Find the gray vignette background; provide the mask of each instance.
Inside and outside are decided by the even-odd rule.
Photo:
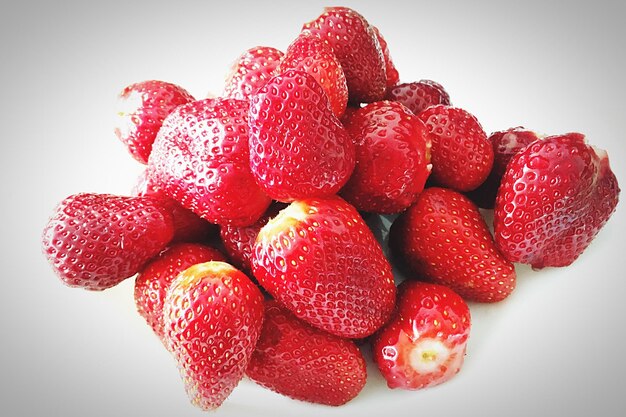
[[[114,1],[0,2],[0,89],[2,204],[2,286],[0,290],[0,414],[4,416],[201,416],[187,401],[173,361],[134,310],[131,279],[104,293],[92,293],[63,287],[53,275],[40,252],[39,235],[54,205],[66,196],[81,191],[127,194],[143,168],[130,158],[112,133],[114,98],[127,83],[159,78],[182,85],[198,98],[220,92],[224,76],[235,57],[254,45],[270,45],[284,50],[303,24],[319,15],[324,2],[229,2]],[[472,305],[473,330],[465,366],[457,377],[442,386],[419,392],[389,391],[373,366],[364,392],[349,405],[334,409],[291,401],[244,380],[215,416],[371,415],[424,416],[614,416],[626,413],[624,331],[626,285],[623,261],[626,210],[622,201],[611,221],[584,255],[572,267],[534,272],[518,266],[519,287],[509,300],[493,306]],[[454,103],[475,114],[488,132],[521,125],[549,134],[576,131],[587,133],[589,142],[608,151],[618,179],[626,188],[625,73],[626,6],[621,1],[571,2],[519,1],[385,1],[342,1],[358,10],[384,33],[403,82],[431,78],[445,85]]]

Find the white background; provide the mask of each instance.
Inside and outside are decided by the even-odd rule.
[[[51,272],[40,250],[40,233],[54,205],[66,196],[83,191],[127,194],[141,169],[112,134],[115,96],[127,83],[158,78],[180,84],[200,99],[210,91],[218,94],[231,61],[248,47],[265,44],[284,50],[305,22],[321,14],[323,2],[126,2],[23,2],[0,4],[0,83],[2,218],[0,310],[0,414],[8,416],[199,416],[186,398],[174,362],[134,310],[131,279],[103,294],[65,288]],[[623,267],[625,211],[623,203],[585,254],[572,267],[535,272],[518,266],[518,289],[507,301],[491,306],[472,305],[473,327],[466,363],[460,374],[445,385],[419,392],[389,391],[374,367],[370,367],[368,383],[360,396],[348,405],[334,409],[289,400],[244,380],[215,416],[312,416],[316,415],[479,416],[623,415],[626,408],[623,386],[626,373],[624,329],[626,284]],[[548,134],[580,131],[587,134],[589,142],[608,151],[617,179],[626,185],[625,72],[626,7],[623,2],[464,2],[431,1],[404,2],[386,1],[346,1],[382,30],[404,82],[432,78],[445,86],[454,104],[475,113],[487,132],[520,125]]]

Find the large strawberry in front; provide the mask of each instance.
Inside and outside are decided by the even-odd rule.
[[[572,263],[588,246],[615,210],[620,190],[615,176],[611,170],[606,152],[596,149],[585,143],[584,135],[576,132],[563,135],[549,137],[533,143],[515,155],[510,161],[497,194],[494,219],[495,239],[500,250],[510,261],[530,264],[535,268],[567,266]]]
[[[339,336],[357,338],[369,336],[389,318],[395,302],[395,287],[390,265],[385,257],[379,244],[355,208],[340,198],[333,196],[328,198],[312,198],[294,202],[266,224],[259,232],[252,257],[254,275],[262,286],[299,318],[321,329]]]

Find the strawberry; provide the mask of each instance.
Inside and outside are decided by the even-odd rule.
[[[527,130],[521,127],[517,127],[503,131],[493,132],[488,139],[492,146],[494,154],[494,159],[493,166],[489,175],[483,184],[476,189],[467,194],[479,207],[493,210],[497,192],[509,161],[516,153],[540,138],[535,132]]]
[[[159,338],[163,341],[163,306],[166,294],[172,282],[179,273],[196,264],[212,261],[226,261],[224,255],[216,249],[211,247],[192,243],[180,243],[171,246],[149,261],[135,279],[134,295],[136,306],[138,311]]]
[[[411,205],[423,189],[431,169],[430,160],[430,140],[425,126],[420,119],[399,103],[384,101],[369,104],[359,110],[351,117],[348,130],[356,144],[356,167],[348,182],[341,191],[342,197],[361,211],[381,213],[396,213],[402,211]]]
[[[154,148],[149,160],[148,175],[153,184],[168,196],[208,221],[219,224],[248,225],[254,223],[265,211],[272,200],[256,185],[249,166],[248,133],[248,102],[234,99],[204,99],[180,107],[167,117],[154,144]]]
[[[220,406],[243,377],[261,331],[263,318],[263,296],[259,290],[246,275],[226,263],[220,262],[208,262],[192,266],[181,273],[172,283],[166,297],[163,311],[165,338],[166,344],[177,361],[187,394],[194,405],[204,410],[215,409]]]
[[[345,111],[348,99],[348,91],[345,76],[341,65],[335,56],[331,47],[318,37],[304,31],[296,38],[288,48],[279,68],[279,72],[284,72],[290,69],[294,69],[306,72],[310,75],[321,85],[329,100],[332,110],[336,117],[340,118]]]
[[[150,179],[146,170],[138,177],[137,182],[133,188],[131,194],[135,196],[146,197],[150,197],[160,200],[161,204],[170,211],[173,217],[175,231],[171,243],[178,242],[200,242],[207,241],[213,236],[217,234],[217,226],[201,218],[190,210],[186,209],[174,200],[169,197],[155,187]]]
[[[450,105],[450,99],[448,94],[440,84],[430,80],[421,80],[417,82],[405,83],[389,87],[386,95],[386,99],[398,102],[404,105],[417,115],[422,112],[427,108],[434,105]]]
[[[418,116],[427,126],[432,143],[432,151],[431,158],[433,166],[432,177],[437,184],[463,192],[473,190],[485,181],[492,167],[493,161],[493,150],[484,131],[475,117],[463,109],[441,105],[430,107],[422,112]]]
[[[357,102],[370,102],[382,100],[385,94],[387,78],[385,62],[382,50],[374,30],[369,24],[366,19],[355,11],[345,7],[327,7],[319,17],[303,26],[302,30],[318,36],[331,46],[344,71],[348,88],[350,101]]]
[[[409,280],[403,282],[398,289],[398,305],[393,317],[377,334],[373,344],[373,357],[389,387],[414,390],[430,387],[443,383],[457,374],[462,367],[471,325],[469,308],[460,296],[445,286]]]
[[[385,64],[386,72],[386,87],[390,88],[394,86],[398,83],[399,79],[399,74],[391,58],[387,42],[386,41],[380,32],[378,28],[372,25],[371,27],[378,41],[382,51]]]
[[[289,70],[269,80],[253,97],[250,106],[250,167],[258,183],[269,196],[278,201],[289,202],[300,198],[331,195],[336,193],[347,181],[354,167],[354,145],[347,132],[332,112],[328,99],[321,86],[307,73],[295,70]]]
[[[257,46],[246,51],[241,55],[237,59],[232,65],[230,72],[226,78],[223,96],[229,98],[248,100],[258,89],[264,85],[266,81],[274,75],[284,55],[281,51],[271,47]]]
[[[118,119],[114,130],[116,135],[127,147],[131,155],[139,162],[146,164],[152,149],[153,143],[166,116],[179,106],[190,102],[195,99],[183,88],[168,82],[152,80],[132,84],[123,89],[118,98]]]
[[[573,262],[588,246],[613,213],[617,205],[620,191],[617,180],[610,167],[608,156],[605,151],[593,148],[585,143],[584,135],[576,132],[563,135],[553,136],[534,142],[513,156],[508,165],[496,198],[494,217],[495,241],[502,253],[511,261],[529,264],[534,268],[567,266]]]
[[[342,405],[357,396],[366,383],[366,364],[360,351],[352,341],[328,334],[301,321],[275,301],[267,301],[265,307],[265,319],[260,337],[247,369],[246,374],[250,379],[271,390],[298,400],[334,406]]]
[[[384,323],[391,313],[395,300],[395,287],[390,266],[374,236],[356,210],[341,198],[334,196],[326,198],[312,198],[293,202],[265,225],[259,232],[252,257],[253,272],[258,281],[271,295],[288,308],[299,318],[321,329],[338,336],[354,338],[364,337],[371,334]]]
[[[56,208],[44,229],[42,239],[43,250],[54,271],[66,285],[91,290],[103,290],[114,286],[137,273],[148,260],[159,253],[172,239],[174,232],[172,216],[156,199],[137,197],[123,197],[106,194],[81,193],[67,197]]]
[[[417,202],[395,220],[390,231],[390,247],[405,260],[414,273],[435,283],[448,286],[468,300],[482,302],[497,302],[507,297],[515,289],[516,277],[514,266],[499,253],[488,229],[477,207],[465,196],[452,190],[434,187],[425,189],[418,198]]]

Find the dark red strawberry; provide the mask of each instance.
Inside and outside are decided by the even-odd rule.
[[[307,31],[319,37],[331,46],[342,67],[345,74],[348,87],[350,101],[357,102],[370,102],[382,100],[385,93],[387,80],[385,62],[382,50],[374,30],[364,18],[354,10],[344,7],[327,7],[319,17],[303,26],[303,31]]]
[[[390,100],[398,102],[404,105],[417,115],[429,107],[435,105],[450,105],[450,99],[448,94],[440,84],[430,80],[421,80],[417,82],[405,83],[393,86],[388,88],[386,98]]]
[[[223,96],[243,100],[247,100],[274,75],[276,75],[276,71],[284,54],[275,48],[263,46],[257,46],[246,51],[234,62],[226,79]]]
[[[384,59],[386,70],[386,84],[387,88],[391,88],[397,84],[399,80],[399,74],[391,58],[387,42],[382,35],[377,27],[371,26],[376,36],[382,51]]]
[[[521,127],[517,127],[502,131],[494,132],[488,139],[492,146],[494,153],[494,163],[491,171],[485,182],[476,189],[467,194],[479,207],[493,210],[497,192],[508,163],[513,155],[539,138],[535,132],[527,130]]]
[[[437,184],[463,192],[473,190],[485,181],[491,170],[493,162],[493,150],[482,127],[475,117],[463,109],[441,105],[429,107],[418,115],[427,126],[432,143],[431,159],[433,167],[431,177]]]
[[[271,200],[256,184],[249,167],[248,130],[248,101],[232,99],[205,99],[179,107],[166,119],[155,142],[149,162],[148,174],[154,186],[161,190],[168,196],[208,221],[219,224],[248,225],[253,223],[265,212]]]
[[[335,56],[331,47],[318,37],[306,32],[302,32],[288,48],[282,61],[279,68],[279,72],[284,72],[290,69],[300,70],[309,74],[321,85],[329,100],[333,112],[338,118],[342,116],[346,108],[348,97],[348,91],[345,76],[341,65]]]
[[[417,202],[395,220],[390,231],[390,247],[405,260],[415,274],[436,283],[448,286],[468,300],[482,302],[497,302],[507,297],[515,289],[516,277],[514,266],[499,253],[488,229],[477,207],[465,196],[452,190],[434,187],[425,189],[418,198]]]
[[[204,410],[215,409],[220,406],[243,377],[261,331],[264,311],[262,294],[246,275],[226,263],[220,262],[209,262],[192,266],[181,273],[172,283],[164,304],[165,343],[177,361],[187,394],[194,405]]]
[[[373,343],[373,357],[389,387],[414,390],[430,387],[443,383],[456,375],[463,365],[471,324],[469,308],[460,296],[446,286],[412,281],[403,281],[398,290],[398,304],[394,316],[377,335]]]
[[[44,229],[42,239],[43,250],[54,271],[66,285],[91,290],[103,290],[114,286],[137,273],[148,260],[159,253],[170,241],[174,233],[172,215],[155,199],[139,197],[123,197],[105,194],[82,193],[67,197],[58,205]]]
[[[354,145],[347,132],[331,110],[328,99],[321,86],[307,73],[295,70],[289,70],[272,79],[253,96],[250,107],[250,166],[257,182],[269,196],[278,201],[289,202],[300,198],[333,195],[345,184],[353,170],[355,162]]]
[[[184,88],[167,82],[152,80],[129,85],[121,92],[118,98],[118,118],[115,128],[115,134],[127,147],[132,156],[139,162],[146,164],[150,155],[154,141],[165,117],[179,106],[195,100]]]
[[[348,182],[341,191],[341,196],[361,211],[390,214],[403,211],[412,204],[423,189],[431,169],[430,160],[430,149],[431,145],[426,128],[422,121],[401,104],[388,101],[370,103],[356,112],[351,118],[348,130],[356,144],[356,167]]]
[[[226,259],[222,253],[212,247],[190,243],[180,243],[171,246],[147,263],[135,279],[134,295],[136,306],[139,313],[153,330],[160,340],[163,340],[163,304],[170,285],[179,273],[196,264],[212,261],[225,261]]]
[[[264,226],[259,233],[252,258],[254,275],[262,286],[299,318],[321,329],[342,337],[358,338],[370,335],[388,319],[395,303],[395,286],[390,266],[373,234],[354,208],[339,197],[334,196],[324,199],[306,199],[292,203]]]
[[[301,321],[275,301],[268,301],[265,306],[265,318],[262,331],[246,372],[247,376],[256,382],[276,392],[298,400],[334,406],[342,405],[357,396],[366,383],[366,364],[360,351],[353,342],[324,332]]]
[[[494,223],[496,245],[510,261],[530,264],[535,268],[567,266],[573,262],[588,246],[613,213],[617,205],[620,191],[616,178],[611,170],[607,153],[586,144],[583,134],[570,133],[563,135],[553,136],[534,142],[513,156],[502,179],[495,206]]]

